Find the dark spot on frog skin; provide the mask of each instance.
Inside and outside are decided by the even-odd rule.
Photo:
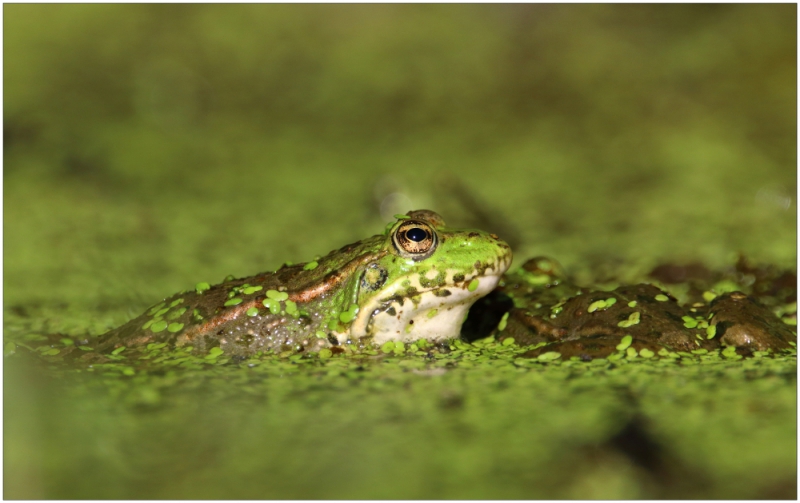
[[[331,334],[328,334],[327,339],[333,346],[337,346],[339,345],[339,341]]]
[[[465,275],[463,274],[457,274],[453,276],[453,281],[456,283],[464,281],[465,277]]]
[[[438,297],[447,297],[451,295],[451,294],[450,290],[446,289],[439,289],[433,291],[434,295]]]
[[[386,310],[386,313],[390,315],[390,316],[394,316],[397,314],[396,311],[394,307],[390,307],[390,308]]]
[[[375,264],[371,264],[364,272],[361,279],[361,288],[367,291],[375,291],[384,285],[388,277],[388,273],[386,270]]]

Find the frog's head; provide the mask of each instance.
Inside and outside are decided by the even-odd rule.
[[[457,337],[469,308],[476,300],[492,291],[512,261],[511,248],[496,235],[478,230],[464,230],[448,229],[440,215],[428,210],[412,211],[388,226],[385,239],[381,245],[383,253],[376,255],[376,259],[366,265],[359,277],[357,298],[358,312],[349,331],[351,336],[372,336],[375,343],[380,344],[388,340],[445,339]]]

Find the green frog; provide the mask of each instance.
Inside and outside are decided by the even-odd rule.
[[[100,337],[99,351],[163,342],[207,352],[215,346],[231,355],[246,355],[261,351],[315,351],[329,346],[382,344],[388,341],[443,340],[458,337],[469,308],[476,300],[492,291],[512,261],[511,248],[496,235],[478,230],[448,229],[440,215],[430,210],[418,210],[396,216],[383,233],[343,247],[313,261],[284,266],[277,270],[239,279],[229,278],[217,285],[199,283],[194,290],[176,294],[153,306],[140,316]]]

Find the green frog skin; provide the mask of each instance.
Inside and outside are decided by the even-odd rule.
[[[148,309],[144,314],[102,336],[97,347],[101,350],[164,342],[205,351],[218,346],[227,354],[246,355],[261,351],[312,351],[343,344],[352,344],[362,347],[371,343],[379,345],[391,340],[409,342],[421,339],[436,341],[458,337],[469,307],[478,299],[492,291],[512,261],[510,247],[495,235],[478,230],[450,230],[439,215],[429,210],[409,211],[388,225],[385,232],[335,250],[315,261],[282,267],[278,270],[240,279],[229,279],[217,285],[198,284],[195,290],[179,293]]]

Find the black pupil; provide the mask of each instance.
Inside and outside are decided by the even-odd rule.
[[[414,228],[407,230],[406,237],[412,241],[419,242],[425,240],[428,236],[428,232],[423,229],[419,228]]]

